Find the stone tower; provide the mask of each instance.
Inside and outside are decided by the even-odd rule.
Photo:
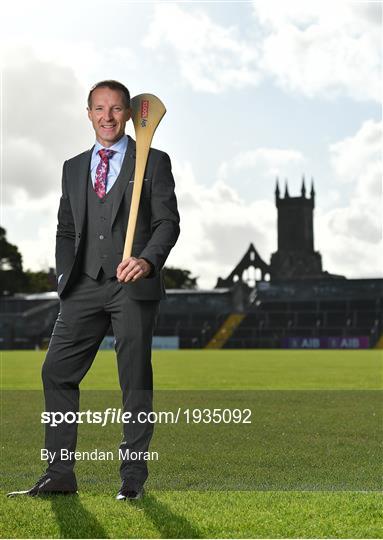
[[[314,250],[313,219],[315,196],[313,179],[311,185],[310,196],[306,197],[305,180],[303,176],[302,181],[301,195],[297,197],[290,197],[288,189],[288,185],[286,180],[284,197],[280,196],[279,183],[276,179],[275,200],[278,212],[278,250],[271,255],[270,270],[271,280],[295,278],[314,278],[323,276],[321,254]]]

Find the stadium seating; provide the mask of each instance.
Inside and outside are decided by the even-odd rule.
[[[167,290],[167,299],[162,302],[154,336],[178,336],[180,348],[205,348],[224,326],[230,315],[237,313],[245,316],[223,344],[223,348],[280,348],[287,338],[322,337],[367,337],[371,348],[378,342],[383,330],[383,279],[367,279],[363,280],[315,280],[280,282],[260,282],[252,289],[244,290],[242,285],[242,300],[238,302],[238,290],[226,288],[209,290]],[[47,346],[59,308],[58,296],[49,292],[41,295],[22,295],[0,299],[0,345],[1,349],[22,348],[41,348]],[[113,335],[111,326],[107,335]]]
[[[247,311],[247,315],[227,342],[224,348],[255,348],[263,345],[277,348],[282,346],[284,338],[311,337],[368,337],[370,347],[374,346],[382,333],[383,325],[383,279],[375,280],[333,280],[330,284],[321,280],[293,281],[268,284],[267,288],[261,287],[251,295],[253,302]]]

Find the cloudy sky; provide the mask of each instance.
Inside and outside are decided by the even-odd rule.
[[[313,176],[316,191],[315,226],[315,249],[321,251],[324,269],[353,278],[382,276],[381,168],[382,123],[380,102],[382,79],[381,39],[381,2],[250,1],[246,2],[163,2],[93,1],[33,2],[12,2],[2,7],[2,112],[1,133],[3,145],[1,225],[6,228],[9,241],[18,245],[26,268],[37,270],[54,266],[55,229],[63,161],[93,146],[93,132],[86,116],[86,97],[91,84],[112,77],[125,83],[133,95],[147,91],[161,97],[168,111],[156,133],[153,145],[168,152],[171,156],[181,217],[181,235],[166,264],[190,269],[201,287],[214,287],[218,276],[226,277],[252,242],[266,263],[277,246],[274,194],[275,178],[288,179],[290,195],[299,195],[303,173],[309,182]]]

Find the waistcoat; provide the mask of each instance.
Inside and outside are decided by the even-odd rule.
[[[116,188],[121,179],[120,175],[111,188],[101,200],[94,190],[90,174],[89,173],[87,195],[86,236],[83,263],[83,271],[94,279],[97,279],[101,267],[108,278],[115,276],[117,267],[121,260],[121,254],[117,256],[118,247],[113,244],[111,225],[111,217],[114,199],[117,192]]]

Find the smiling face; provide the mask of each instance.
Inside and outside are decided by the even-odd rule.
[[[91,102],[91,106],[88,110],[88,116],[92,124],[96,134],[96,138],[99,143],[105,147],[110,147],[124,135],[126,122],[131,118],[131,109],[126,107],[123,93],[118,90],[113,90],[107,87],[101,87],[95,89],[92,93]]]

